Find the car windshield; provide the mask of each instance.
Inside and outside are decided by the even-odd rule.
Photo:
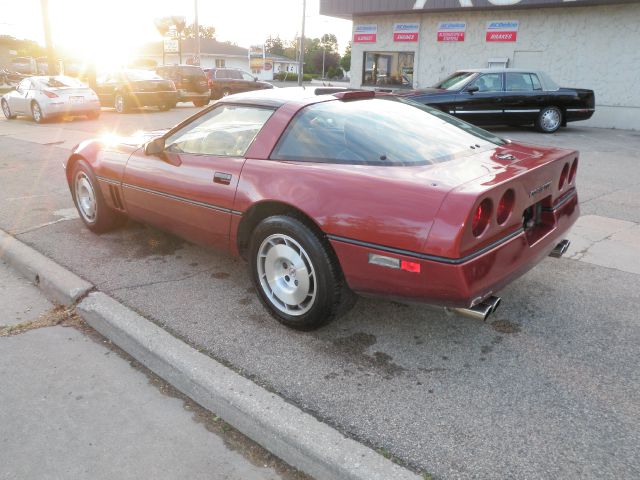
[[[87,88],[86,85],[77,79],[71,77],[61,76],[53,77],[38,79],[38,84],[43,87],[56,88]]]
[[[434,88],[444,89],[449,90],[460,90],[465,84],[475,73],[473,72],[456,72],[445,79],[433,87]]]
[[[437,110],[406,99],[395,97],[382,97],[372,99],[353,101],[332,101],[313,104],[301,110],[287,128],[272,154],[272,159],[390,166],[401,165],[424,165],[442,162],[507,143],[501,138]]]
[[[162,80],[162,78],[153,71],[137,70],[131,70],[124,72],[124,74],[128,80],[132,81],[149,80]]]

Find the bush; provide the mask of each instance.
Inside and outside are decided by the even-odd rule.
[[[297,81],[298,76],[297,73],[285,72],[279,72],[274,75],[274,80],[283,81],[287,80],[288,81]],[[316,74],[305,73],[303,76],[303,81],[307,82],[320,76]]]

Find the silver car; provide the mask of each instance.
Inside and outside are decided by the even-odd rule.
[[[38,123],[53,117],[83,115],[95,120],[100,114],[100,103],[98,97],[94,91],[82,82],[74,78],[65,76],[34,76],[23,79],[15,89],[5,94],[0,101],[3,112],[7,119],[12,119],[19,115],[30,116]]]

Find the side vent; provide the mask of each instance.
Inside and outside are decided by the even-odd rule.
[[[120,210],[124,210],[124,206],[121,199],[119,191],[117,187],[113,185],[109,185],[109,189],[113,205],[118,209]]]

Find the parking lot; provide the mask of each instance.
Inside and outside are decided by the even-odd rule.
[[[150,109],[121,116],[105,108],[99,120],[77,119],[37,125],[26,119],[0,120],[0,228],[12,234],[185,341],[345,433],[417,471],[428,471],[436,478],[640,478],[640,368],[640,317],[637,306],[640,294],[640,132],[593,129],[575,123],[553,135],[540,135],[531,128],[495,128],[496,133],[516,140],[581,150],[578,180],[582,217],[571,233],[572,247],[563,259],[549,258],[500,293],[504,303],[487,324],[452,316],[426,306],[363,298],[347,316],[316,332],[302,333],[283,328],[262,309],[250,284],[246,263],[226,255],[207,250],[133,221],[115,232],[98,236],[84,228],[75,211],[61,165],[70,148],[85,138],[169,127],[199,110],[183,103],[167,113]]]

